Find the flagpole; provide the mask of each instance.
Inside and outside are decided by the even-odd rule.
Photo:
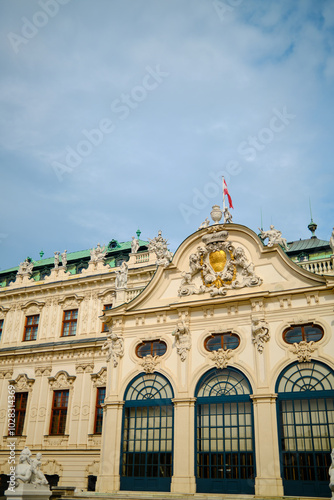
[[[222,176],[222,181],[223,197],[223,214],[225,211],[225,201],[224,186],[224,176]]]

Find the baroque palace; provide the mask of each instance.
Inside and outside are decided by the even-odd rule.
[[[3,492],[7,488],[9,444],[15,443],[16,457],[26,445],[33,453],[42,452],[43,471],[52,485],[77,487],[77,491],[116,492],[123,490],[180,493],[221,493],[271,496],[330,497],[328,476],[334,439],[334,270],[334,237],[329,242],[316,239],[314,222],[310,223],[312,238],[287,243],[273,226],[257,235],[247,227],[235,223],[215,205],[211,211],[212,223],[206,220],[197,231],[186,238],[172,256],[161,233],[150,241],[141,241],[139,230],[131,242],[119,243],[114,239],[107,245],[76,253],[56,252],[53,258],[34,261],[28,257],[19,267],[0,272],[0,467]],[[15,387],[15,429],[9,422],[7,411],[9,385]]]

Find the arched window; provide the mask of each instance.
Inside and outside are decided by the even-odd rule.
[[[244,375],[235,369],[230,368],[221,370],[215,369],[208,372],[202,377],[197,386],[195,394],[197,398],[196,403],[196,479],[198,492],[225,493],[254,493],[255,460],[253,430],[253,411],[250,397],[251,393],[251,387]]]
[[[206,338],[204,342],[204,346],[206,350],[211,351],[215,351],[221,348],[225,350],[230,349],[236,349],[239,345],[240,341],[239,336],[235,334],[230,332],[224,333],[215,333]]]
[[[322,338],[324,333],[322,328],[320,326],[312,324],[307,324],[303,325],[295,325],[288,328],[283,332],[283,340],[289,344],[298,343],[302,341],[306,341],[307,342],[312,341],[317,342]]]
[[[276,390],[278,394],[277,405],[282,476],[285,495],[310,496],[319,497],[328,495],[328,470],[330,463],[330,453],[334,445],[334,372],[327,366],[318,362],[310,362],[301,364],[295,363],[289,366],[282,372],[277,381]]]
[[[160,340],[154,340],[152,341],[145,341],[139,344],[136,349],[136,353],[138,357],[142,358],[148,355],[157,356],[161,356],[166,353],[167,349],[167,347],[166,343]]]
[[[172,403],[173,393],[172,387],[166,378],[159,373],[153,374],[142,374],[135,378],[128,387],[125,393],[125,401],[123,415],[123,429],[121,471],[121,489],[143,491],[170,491],[172,471],[173,437],[173,407]]]

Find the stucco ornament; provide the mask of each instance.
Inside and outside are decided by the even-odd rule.
[[[20,263],[18,272],[17,273],[18,276],[26,276],[30,277],[32,273],[33,267],[34,266],[32,262],[27,258],[24,262]]]
[[[155,252],[157,258],[156,263],[159,267],[161,265],[166,268],[170,263],[172,259],[172,252],[168,250],[168,240],[163,238],[161,230],[158,231],[158,236],[152,239],[153,240],[149,239],[149,247],[148,245],[149,252]]]
[[[172,333],[175,339],[175,343],[177,350],[177,354],[179,355],[182,362],[186,360],[188,352],[191,348],[191,338],[189,329],[183,320],[177,323],[176,328]]]
[[[90,262],[104,262],[105,256],[106,258],[107,249],[105,245],[102,248],[99,242],[96,248],[91,249],[90,252]]]
[[[278,244],[281,246],[286,250],[290,249],[289,248],[287,244],[287,240],[286,239],[282,237],[282,233],[281,231],[274,228],[274,225],[270,225],[270,229],[267,231],[263,231],[263,230],[259,228],[260,232],[260,237],[263,241],[268,238],[268,242],[267,246],[271,248],[274,244]]]
[[[311,356],[315,349],[313,346],[314,342],[315,341],[306,342],[308,341],[301,341],[301,342],[293,344],[293,353],[297,355],[299,363],[304,362],[310,362],[311,360]]]
[[[113,360],[113,364],[115,368],[117,367],[119,362],[119,358],[123,357],[124,353],[124,339],[111,331],[107,335],[107,339],[103,345],[102,350],[107,350],[107,357],[105,361],[110,362],[111,358]]]
[[[228,364],[228,360],[233,356],[233,350],[229,349],[224,350],[223,348],[219,348],[217,351],[214,351],[209,354],[209,356],[213,361],[218,369],[222,369],[226,368]]]
[[[331,498],[334,499],[334,449],[332,449],[331,456],[331,464],[329,468],[329,479],[330,477],[329,487],[332,494]]]
[[[124,261],[123,261],[120,267],[120,268],[116,273],[116,287],[117,289],[121,288],[125,288],[127,284],[128,274],[128,264]]]
[[[260,285],[263,280],[255,274],[253,264],[247,260],[244,250],[240,247],[235,247],[233,243],[228,241],[228,233],[222,225],[213,225],[202,238],[205,247],[199,246],[196,253],[189,255],[189,272],[182,272],[182,278],[181,285],[178,292],[178,296],[185,296],[209,292],[212,297],[219,295],[226,295],[227,290]]]
[[[153,374],[159,361],[159,356],[146,355],[142,360],[141,363],[140,363],[144,370],[147,374]]]
[[[263,319],[253,319],[252,322],[252,340],[253,344],[255,344],[257,349],[259,353],[262,353],[264,348],[264,344],[270,340],[269,327],[268,323]]]

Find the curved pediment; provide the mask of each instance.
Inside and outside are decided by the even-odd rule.
[[[194,302],[245,298],[249,296],[274,294],[315,287],[326,286],[327,279],[334,283],[334,278],[325,277],[308,272],[292,262],[279,245],[266,247],[255,233],[247,227],[231,223],[223,225],[214,225],[198,230],[181,243],[174,255],[172,262],[166,268],[159,266],[151,281],[139,296],[129,303],[118,307],[117,311],[165,307],[171,305]]]

